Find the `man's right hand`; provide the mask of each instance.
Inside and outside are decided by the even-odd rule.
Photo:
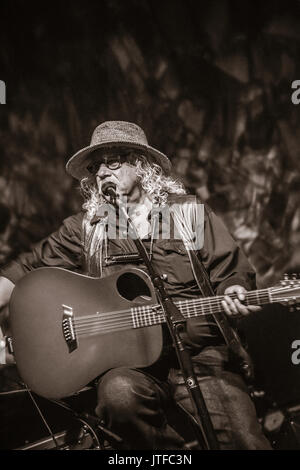
[[[0,276],[0,311],[9,303],[12,292],[14,288],[15,284],[8,279],[4,277]]]
[[[14,288],[14,283],[8,279],[0,276],[0,345],[1,343],[0,349],[0,364],[7,364],[14,363],[14,359],[12,355],[8,353],[8,351],[5,345],[5,337],[7,334],[7,327],[9,330],[9,323],[8,319],[9,315],[8,303],[9,303],[12,292]]]

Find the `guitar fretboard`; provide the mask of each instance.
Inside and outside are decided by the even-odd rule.
[[[164,323],[166,320],[162,307],[158,304],[150,304],[148,305],[138,305],[129,309],[107,312],[103,312],[82,317],[75,317],[72,322],[72,326],[76,329],[76,335],[81,336],[112,333],[118,331],[157,325]],[[262,305],[277,302],[285,303],[286,304],[290,301],[297,302],[299,298],[299,285],[298,281],[291,281],[280,286],[246,292],[244,303],[246,305]],[[211,316],[224,310],[222,305],[223,295],[213,297],[189,299],[174,302],[184,317],[189,318],[200,316]],[[236,293],[228,295],[233,299],[237,297]]]
[[[224,300],[224,296],[218,296],[214,297],[190,299],[174,302],[185,318],[190,318],[205,315],[212,315],[215,313],[223,311],[222,300]],[[133,328],[137,328],[151,326],[164,323],[166,320],[165,316],[160,305],[145,305],[142,306],[131,308]],[[246,292],[244,304],[247,305],[261,305],[271,303],[271,298],[269,289],[263,289],[261,290]],[[236,298],[236,294],[232,294],[228,295],[233,299]]]

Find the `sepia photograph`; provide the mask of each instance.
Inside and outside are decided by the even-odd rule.
[[[163,465],[192,465],[203,451],[300,450],[300,0],[66,0],[62,1],[2,0],[0,7],[0,451],[67,451],[100,450],[103,464],[148,468]]]

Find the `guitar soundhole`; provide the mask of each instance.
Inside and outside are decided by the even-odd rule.
[[[116,283],[119,294],[124,298],[131,301],[135,300],[139,297],[150,299],[151,297],[151,293],[149,288],[143,279],[137,275],[133,273],[125,273],[120,275]]]

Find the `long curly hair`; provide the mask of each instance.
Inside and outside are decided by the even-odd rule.
[[[186,191],[182,182],[178,179],[165,174],[162,168],[157,164],[153,162],[149,163],[145,156],[132,153],[129,160],[135,167],[138,181],[141,187],[145,192],[153,203],[163,206],[167,203],[168,194],[186,194]],[[80,185],[81,193],[84,199],[84,203],[82,207],[87,212],[88,218],[93,217],[100,205],[105,202],[98,189],[95,176],[91,175],[92,176],[81,178]]]

